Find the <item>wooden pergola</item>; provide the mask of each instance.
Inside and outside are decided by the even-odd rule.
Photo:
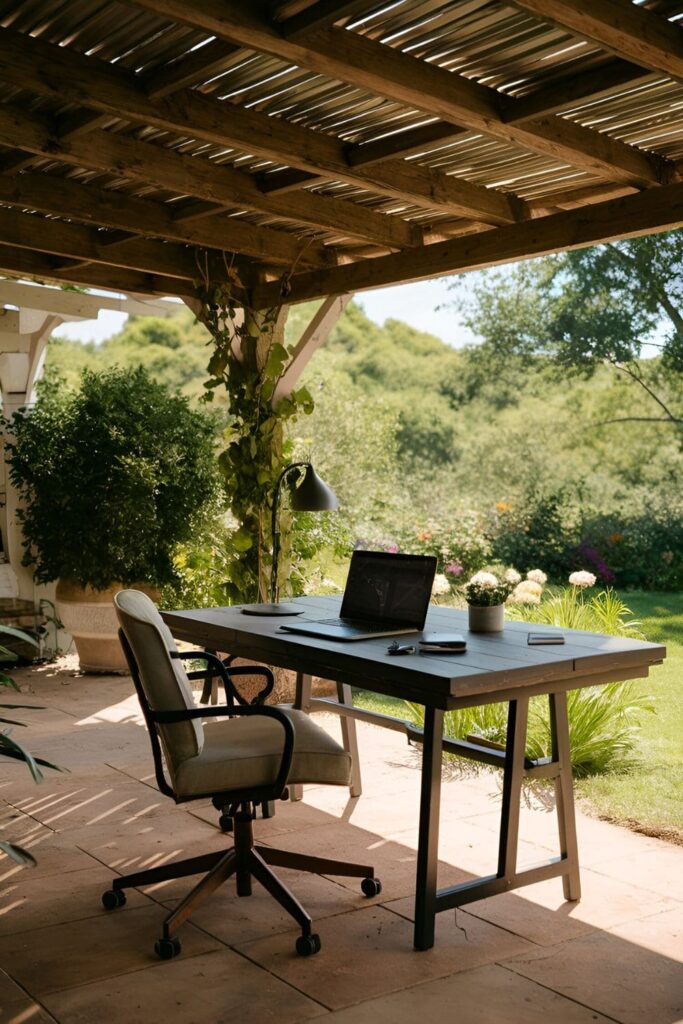
[[[286,300],[293,302],[455,272],[683,225],[683,0],[385,0],[248,0],[2,0],[0,9],[0,274],[192,299],[203,267],[215,281],[224,278],[226,259],[238,267],[254,309],[277,303],[286,273]]]

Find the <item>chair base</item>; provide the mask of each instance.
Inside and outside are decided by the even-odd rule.
[[[126,903],[124,890],[158,883],[204,872],[204,877],[165,919],[162,936],[155,945],[155,950],[162,959],[170,959],[182,950],[176,933],[182,923],[220,886],[235,874],[237,896],[244,897],[252,895],[252,879],[258,881],[267,891],[300,926],[301,934],[296,943],[296,951],[301,955],[312,955],[320,950],[320,938],[312,931],[312,919],[291,891],[271,869],[270,865],[319,874],[328,874],[362,878],[361,890],[366,897],[375,896],[381,892],[381,883],[375,877],[373,867],[275,849],[256,845],[253,836],[253,810],[250,805],[243,805],[234,816],[234,846],[228,850],[207,854],[144,870],[114,879],[112,886],[102,897],[103,906],[110,911]]]

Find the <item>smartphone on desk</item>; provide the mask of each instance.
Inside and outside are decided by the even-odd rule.
[[[566,642],[564,636],[560,634],[554,634],[530,632],[528,635],[527,641],[528,645],[562,645]]]

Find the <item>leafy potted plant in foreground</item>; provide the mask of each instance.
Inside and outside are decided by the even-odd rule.
[[[186,400],[153,381],[142,368],[83,373],[80,391],[68,392],[60,381],[43,384],[36,406],[19,410],[6,426],[10,436],[6,446],[11,478],[23,500],[24,564],[33,568],[37,582],[57,581],[58,614],[74,637],[82,668],[87,671],[121,671],[126,668],[118,642],[112,596],[122,585],[155,588],[174,580],[173,555],[177,545],[190,539],[216,492],[212,421],[205,414],[191,410]]]

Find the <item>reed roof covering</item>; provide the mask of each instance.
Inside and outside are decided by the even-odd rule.
[[[683,225],[683,0],[514,0],[390,0],[381,4],[367,0],[129,0],[0,0],[0,273],[154,294],[193,295],[200,279],[221,280],[229,265],[237,268],[256,306],[270,305],[284,290],[292,301],[470,269],[599,241]]]

